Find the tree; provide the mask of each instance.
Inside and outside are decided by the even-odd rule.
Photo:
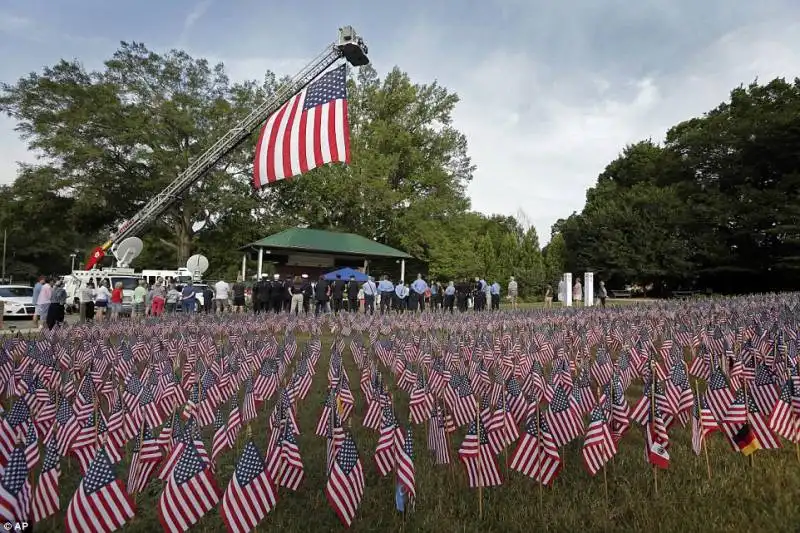
[[[479,265],[476,274],[484,278],[485,279],[495,277],[496,268],[497,264],[496,259],[495,248],[488,234],[484,234],[478,239],[476,252],[478,257]]]
[[[567,251],[563,235],[560,233],[556,233],[545,248],[544,259],[546,283],[555,285],[562,277],[566,267],[566,257]]]
[[[56,194],[68,194],[72,200],[70,212],[78,231],[85,235],[107,232],[137,211],[187,167],[189,161],[201,154],[275,88],[274,75],[261,86],[253,82],[230,84],[222,64],[210,65],[206,60],[193,58],[177,49],[164,54],[153,53],[140,43],[123,43],[101,71],[88,71],[77,61],[64,61],[19,80],[15,85],[3,84],[0,109],[18,121],[17,129],[32,148],[44,154],[43,171],[54,177],[46,186]],[[156,222],[151,230],[160,235],[159,242],[173,251],[173,260],[161,256],[161,264],[183,263],[192,252],[200,235],[254,210],[258,205],[249,188],[253,142],[246,143],[226,157],[224,164],[205,175]],[[251,215],[250,224],[258,226],[258,219]],[[87,250],[92,243],[82,243]]]
[[[432,271],[453,274],[461,268],[437,263],[445,260],[441,250],[452,245],[439,243],[451,222],[466,212],[470,204],[465,192],[474,168],[467,154],[465,137],[452,126],[451,114],[458,100],[457,96],[435,83],[427,85],[414,84],[407,74],[395,68],[381,81],[371,67],[361,67],[356,78],[349,82],[348,109],[351,126],[352,165],[346,166],[328,166],[312,171],[308,176],[280,184],[267,194],[276,211],[293,224],[323,229],[336,228],[370,237],[404,250],[421,260],[429,262]]]
[[[800,151],[800,79],[791,83],[779,78],[764,85],[754,84],[732,90],[729,99],[703,116],[685,121],[669,130],[663,147],[649,140],[629,146],[599,175],[597,185],[588,191],[585,209],[554,225],[553,232],[564,236],[567,268],[575,272],[591,269],[616,284],[635,283],[653,287],[657,292],[680,288],[711,288],[724,292],[739,292],[796,289],[800,267],[800,173],[796,169]]]
[[[539,245],[538,235],[534,226],[529,226],[518,249],[514,269],[520,289],[520,295],[527,298],[536,297],[542,294],[546,280],[546,275],[544,259],[541,251]]]

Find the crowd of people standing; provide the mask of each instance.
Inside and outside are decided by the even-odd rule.
[[[233,285],[219,279],[215,284],[198,286],[190,282],[179,285],[170,280],[157,279],[152,285],[142,279],[135,288],[130,302],[125,302],[123,286],[119,282],[111,288],[107,280],[100,280],[97,286],[90,281],[81,286],[78,295],[81,322],[114,319],[130,311],[131,316],[158,316],[177,312],[190,313],[200,312],[209,313],[244,312],[248,307],[255,313],[337,313],[342,312],[399,313],[429,310],[459,311],[464,312],[471,308],[477,311],[499,310],[501,290],[499,282],[488,283],[480,277],[442,283],[438,281],[427,282],[420,273],[409,285],[402,278],[395,283],[386,274],[377,281],[371,276],[359,283],[353,275],[344,280],[340,274],[330,281],[323,276],[313,281],[306,275],[283,278],[276,274],[262,276],[252,287],[247,302],[247,288],[240,276]],[[40,277],[33,288],[33,301],[35,305],[34,328],[51,327],[64,322],[68,298],[62,279]],[[513,309],[517,307],[518,285],[512,276],[505,292]]]

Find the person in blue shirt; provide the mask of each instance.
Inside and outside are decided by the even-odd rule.
[[[391,304],[393,300],[395,288],[393,283],[389,280],[387,275],[383,275],[377,287],[380,298],[380,313],[383,314],[391,310]]]
[[[417,278],[411,285],[411,290],[409,296],[409,311],[418,311],[416,310],[424,311],[425,297],[425,293],[428,289],[428,285],[422,278],[422,274],[418,274]]]
[[[395,287],[395,307],[398,313],[404,312],[407,307],[408,301],[408,288],[404,286],[404,281],[401,279]]]
[[[494,311],[496,310],[499,311],[500,305],[500,284],[495,280],[490,287],[491,305],[491,310]]]
[[[196,304],[196,290],[193,286],[191,280],[182,288],[181,299],[182,309],[184,313],[194,313]]]
[[[456,290],[455,286],[453,281],[450,281],[448,285],[444,290],[444,309],[452,314],[454,306]]]
[[[374,308],[375,298],[378,293],[378,289],[376,285],[372,276],[369,276],[368,280],[362,285],[362,289],[364,296],[364,310],[365,314],[369,313],[370,315],[374,314]]]

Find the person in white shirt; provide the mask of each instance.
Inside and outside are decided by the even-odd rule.
[[[372,276],[369,276],[368,281],[363,284],[361,292],[363,293],[364,302],[364,313],[374,314],[375,300],[378,292],[377,287]]]
[[[215,295],[216,309],[218,314],[224,313],[228,305],[230,294],[230,285],[225,281],[221,279],[215,285]]]
[[[94,303],[96,314],[96,321],[102,321],[103,319],[110,300],[110,292],[108,289],[108,282],[104,279],[95,291],[94,296]]]
[[[79,293],[80,309],[80,321],[83,323],[94,320],[95,306],[94,302],[95,292],[94,285],[91,281],[82,286]]]

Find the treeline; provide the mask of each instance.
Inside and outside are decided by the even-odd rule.
[[[566,266],[573,272],[594,271],[612,287],[634,284],[652,287],[652,295],[678,289],[736,293],[800,289],[800,80],[776,79],[764,85],[755,83],[732,90],[729,100],[701,117],[680,123],[669,130],[662,146],[647,140],[628,147],[600,175],[596,185],[587,192],[584,210],[554,224],[553,233],[562,235],[566,244]]]

